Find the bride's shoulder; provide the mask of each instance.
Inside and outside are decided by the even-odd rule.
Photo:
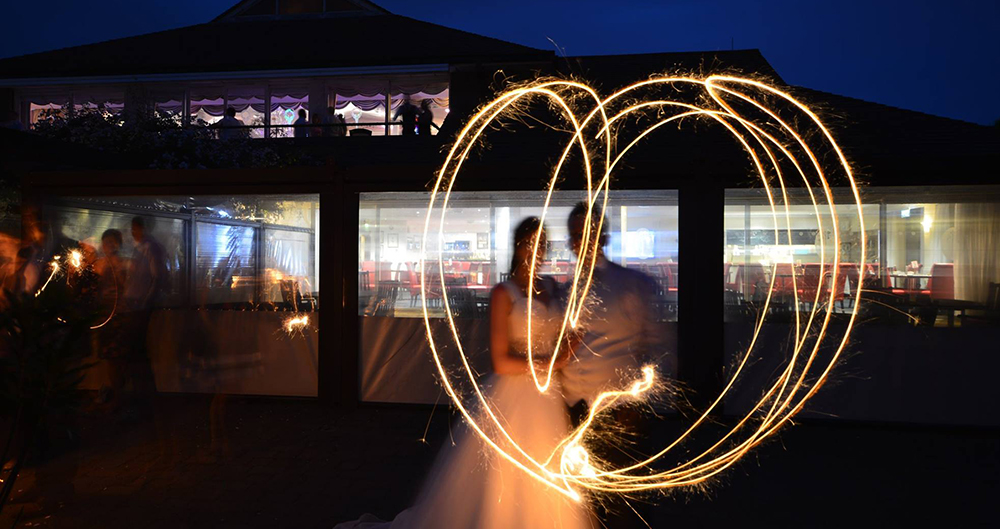
[[[495,299],[499,296],[512,300],[514,299],[513,290],[517,288],[511,281],[503,281],[494,286],[491,291],[491,298]]]

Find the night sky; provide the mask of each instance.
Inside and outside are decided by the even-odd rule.
[[[786,81],[793,84],[933,114],[992,125],[1000,116],[1000,3],[996,0],[934,2],[924,1],[830,1],[678,0],[661,2],[633,0],[598,1],[446,0],[414,1],[382,0],[375,2],[392,12],[538,48],[555,49],[550,39],[567,55],[720,50],[758,48]],[[0,56],[11,56],[207,22],[238,0],[89,0],[85,2],[58,0],[50,2],[11,2],[3,9],[8,21],[0,37]]]

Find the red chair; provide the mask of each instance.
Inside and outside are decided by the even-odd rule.
[[[775,294],[792,296],[794,290],[793,286],[797,283],[793,281],[794,269],[792,263],[778,263],[773,267],[773,272],[776,276],[773,282]]]
[[[679,272],[678,263],[667,263],[665,266],[667,282],[668,292],[675,292],[678,290]]]
[[[824,276],[829,273],[829,266],[824,268],[820,263],[807,263],[801,266],[799,274],[797,277],[796,285],[800,302],[812,303],[817,302],[821,303],[828,297],[821,293],[817,301],[817,290],[821,289],[825,282],[820,273],[823,268]]]
[[[955,299],[954,290],[954,265],[951,263],[934,263],[931,268],[931,276],[928,281],[928,289],[922,292],[930,295],[931,299]]]

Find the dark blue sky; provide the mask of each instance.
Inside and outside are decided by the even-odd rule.
[[[759,48],[784,79],[790,83],[910,109],[991,125],[1000,115],[1000,0],[953,0],[946,2],[883,0],[829,2],[818,0],[779,1],[733,0],[706,1],[582,0],[547,1],[441,0],[417,1],[383,0],[375,2],[392,12],[540,48],[552,49],[551,38],[569,55],[655,52]],[[50,2],[12,2],[4,11],[9,21],[0,37],[0,56],[10,56],[206,22],[238,0],[89,0],[85,2],[58,0]]]

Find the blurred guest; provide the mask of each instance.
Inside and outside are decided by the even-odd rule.
[[[393,117],[393,122],[401,118],[402,122],[402,135],[414,135],[418,114],[418,108],[412,104],[409,96],[405,96],[403,102],[396,111]]]
[[[120,338],[123,342],[122,346],[128,348],[125,354],[126,377],[131,381],[134,395],[144,400],[150,399],[155,391],[155,385],[147,347],[147,335],[153,309],[163,290],[166,282],[166,271],[165,250],[147,229],[145,220],[141,217],[133,217],[131,224],[131,233],[135,243],[133,257],[128,271],[124,295],[120,309],[123,329]]]
[[[440,129],[433,121],[434,116],[430,108],[431,99],[425,99],[421,101],[419,117],[418,118],[418,126],[419,134],[428,136],[432,134],[432,128],[436,128]]]
[[[108,385],[102,387],[98,397],[98,403],[112,403],[112,408],[120,402],[119,397],[124,387],[126,379],[128,352],[125,341],[120,339],[123,318],[117,314],[124,297],[127,271],[129,263],[118,254],[124,241],[121,232],[115,229],[109,229],[102,234],[101,241],[102,256],[94,263],[94,271],[98,277],[98,319],[101,324],[92,335],[92,347],[97,357],[106,361],[108,380]]]
[[[225,112],[225,116],[221,120],[213,125],[219,129],[218,135],[219,139],[226,140],[238,138],[242,136],[244,123],[236,117],[236,110],[232,107],[228,107]]]
[[[305,109],[299,109],[298,114],[298,119],[293,123],[294,127],[293,129],[295,138],[300,138],[309,137],[310,130],[309,129],[309,121],[307,117],[307,113]]]
[[[311,119],[312,127],[310,127],[310,137],[320,137],[324,135],[323,119],[321,115],[317,113],[314,113]]]
[[[322,135],[329,137],[338,136],[338,128],[339,130],[335,107],[331,106],[327,108],[322,120]]]

